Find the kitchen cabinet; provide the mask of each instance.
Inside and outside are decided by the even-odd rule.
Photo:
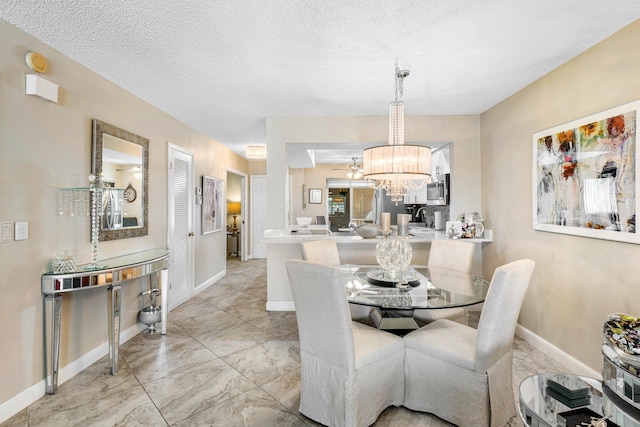
[[[417,189],[407,189],[407,193],[404,197],[404,204],[427,204],[427,190],[426,185],[422,187]]]
[[[444,174],[451,173],[450,162],[450,151],[447,145],[447,147],[437,150],[432,153],[432,173],[437,175],[438,174]]]
[[[432,156],[431,171],[434,178],[438,175],[446,174],[450,173],[450,150],[448,146],[432,151]],[[408,189],[404,199],[405,204],[427,204],[427,190],[425,185],[421,188],[417,189]]]

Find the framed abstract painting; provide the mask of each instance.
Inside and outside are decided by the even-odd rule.
[[[533,228],[536,230],[640,244],[635,222],[638,205],[637,147],[636,138],[640,100],[558,126],[538,132],[533,135],[533,202],[532,206]]]
[[[203,235],[222,230],[223,226],[223,217],[225,216],[224,207],[223,180],[207,176],[203,176],[202,181],[202,223],[201,232]]]

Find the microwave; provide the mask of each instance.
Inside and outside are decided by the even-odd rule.
[[[426,205],[449,205],[450,199],[450,174],[444,174],[442,175],[437,175],[434,181],[428,184],[427,185],[427,198]]]

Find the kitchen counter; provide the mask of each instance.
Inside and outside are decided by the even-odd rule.
[[[267,250],[267,311],[291,311],[295,310],[285,265],[285,261],[292,259],[301,259],[300,250],[300,243],[305,241],[331,238],[336,240],[342,264],[376,264],[375,253],[375,247],[380,238],[364,239],[360,236],[317,234],[299,234],[288,229],[270,229],[265,231],[265,235],[261,242],[266,244]],[[418,227],[409,229],[412,235],[409,239],[413,252],[412,265],[427,265],[430,244],[433,240],[448,239],[443,231],[438,231]],[[482,246],[493,241],[492,230],[485,230],[484,238],[464,239],[460,240],[478,244],[473,270],[474,274],[482,276]]]
[[[352,243],[359,242],[359,244],[377,244],[378,240],[383,237],[379,236],[371,239],[365,239],[356,234],[352,236],[348,235],[338,234],[331,235],[327,234],[300,234],[297,232],[290,232],[298,229],[287,230],[267,229],[261,242],[267,244],[288,243],[308,240],[325,239],[330,238],[334,239],[339,243],[350,242]],[[445,232],[431,229],[422,228],[410,229],[410,242],[430,242],[434,240],[447,239]],[[459,240],[475,243],[489,243],[493,241],[492,236],[492,230],[485,230],[483,237],[468,239],[461,239]]]

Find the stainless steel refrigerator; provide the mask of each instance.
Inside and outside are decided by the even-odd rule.
[[[380,224],[380,212],[389,212],[391,225],[397,225],[397,214],[404,214],[408,213],[402,200],[396,205],[386,193],[384,189],[375,190],[372,202],[372,211],[376,224]]]

